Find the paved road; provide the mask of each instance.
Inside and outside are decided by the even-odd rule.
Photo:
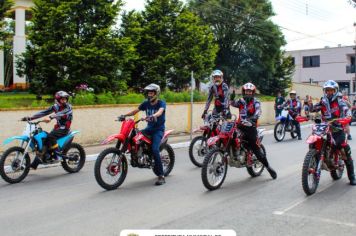
[[[212,192],[206,191],[201,181],[200,170],[191,164],[187,155],[187,148],[176,149],[176,164],[171,176],[167,178],[167,184],[157,187],[153,185],[155,179],[151,171],[130,168],[125,183],[116,191],[105,191],[96,183],[93,173],[93,162],[88,162],[83,170],[77,174],[67,174],[61,167],[44,169],[30,172],[29,176],[20,184],[10,185],[0,180],[0,235],[119,235],[122,229],[234,229],[238,235],[311,235],[356,235],[356,187],[349,186],[346,174],[340,181],[333,181],[327,172],[323,172],[318,193],[310,197],[306,197],[301,187],[301,168],[307,145],[302,141],[288,139],[281,143],[276,143],[271,135],[267,135],[264,141],[271,164],[278,171],[278,180],[272,180],[267,172],[256,178],[250,178],[245,169],[229,168],[228,175],[221,189]],[[355,141],[351,141],[352,151],[356,154]],[[310,129],[304,129],[304,139]],[[353,134],[356,139],[356,131],[353,127]]]

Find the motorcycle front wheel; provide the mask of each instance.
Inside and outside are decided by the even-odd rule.
[[[121,151],[116,148],[108,148],[101,152],[96,160],[94,168],[95,178],[98,184],[103,188],[107,190],[112,190],[116,189],[123,183],[125,179],[127,174],[128,166],[126,158],[121,152]]]
[[[227,160],[225,160],[224,154],[221,150],[217,148],[212,148],[205,157],[202,168],[201,176],[204,186],[209,190],[215,190],[221,187],[225,179],[227,172],[228,165],[227,164]]]
[[[285,136],[285,124],[280,121],[277,123],[276,124],[274,128],[274,137],[277,142],[279,142],[283,141],[283,140]]]
[[[205,155],[207,154],[208,150],[207,141],[206,143],[206,138],[202,136],[196,136],[191,142],[189,148],[189,156],[191,161],[194,165],[198,167],[202,167]]]
[[[319,183],[320,177],[317,172],[318,161],[317,154],[316,150],[312,149],[310,150],[309,150],[305,157],[302,169],[302,186],[304,191],[308,196],[314,194],[316,191]]]
[[[3,179],[7,182],[11,184],[18,183],[22,181],[28,174],[29,173],[31,160],[28,154],[24,155],[24,149],[21,147],[11,147],[5,151],[1,157],[0,162],[0,174]]]

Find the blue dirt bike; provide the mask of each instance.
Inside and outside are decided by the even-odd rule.
[[[0,175],[5,181],[12,184],[21,182],[29,173],[31,162],[31,157],[41,154],[43,147],[43,141],[47,138],[48,133],[42,130],[42,129],[39,125],[42,121],[32,122],[27,120],[27,125],[23,135],[10,137],[4,141],[4,145],[16,140],[20,140],[20,146],[15,146],[8,149],[4,152],[0,159]],[[62,167],[69,173],[74,173],[81,170],[85,163],[86,154],[82,146],[76,143],[72,142],[76,133],[80,131],[72,131],[67,135],[57,140],[59,148],[59,153],[55,154],[52,150],[44,154],[44,159],[42,164],[46,165],[61,162]]]

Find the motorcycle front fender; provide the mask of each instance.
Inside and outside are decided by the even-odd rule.
[[[11,142],[15,140],[20,140],[26,142],[30,141],[29,140],[29,137],[24,135],[20,136],[14,136],[6,139],[3,143],[5,145],[10,143]]]
[[[114,140],[118,140],[122,142],[126,139],[125,138],[123,134],[115,134],[111,135],[104,140],[103,140],[101,144],[104,145],[109,143],[113,141]]]
[[[214,136],[210,138],[207,140],[207,146],[210,147],[216,144],[220,139],[220,137],[218,136]]]

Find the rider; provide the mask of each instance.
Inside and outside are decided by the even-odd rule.
[[[158,178],[154,185],[161,185],[165,183],[164,173],[159,150],[161,140],[163,136],[165,128],[165,119],[166,103],[163,101],[158,99],[160,92],[160,86],[156,84],[152,83],[145,87],[144,89],[147,100],[140,104],[138,108],[124,115],[120,116],[120,120],[124,120],[126,116],[132,116],[136,114],[140,111],[145,111],[146,113],[148,124],[146,128],[142,132],[152,137],[152,154],[153,152],[156,173],[158,173]]]
[[[338,92],[339,86],[334,80],[330,80],[324,83],[323,89],[324,95],[321,99],[321,101],[313,105],[311,99],[309,102],[311,112],[316,112],[321,111],[322,119],[325,121],[329,121],[334,119],[346,117],[350,117],[351,113],[346,103],[342,99],[338,98]],[[356,185],[356,180],[355,178],[353,161],[351,155],[351,150],[349,146],[346,141],[345,133],[341,124],[333,122],[332,125],[332,135],[335,142],[335,147],[338,149],[343,150],[346,156],[347,160],[345,160],[346,167],[349,180],[351,185]]]
[[[301,103],[299,99],[297,99],[296,94],[297,94],[295,90],[293,90],[289,92],[290,97],[283,105],[283,107],[289,107],[289,113],[290,115],[293,119],[292,121],[294,125],[296,127],[297,137],[298,135],[298,140],[301,140],[301,131],[299,122],[294,119],[302,112],[301,111]]]
[[[231,105],[239,109],[239,121],[248,120],[253,126],[248,126],[240,125],[239,129],[243,132],[244,138],[248,143],[251,149],[258,159],[267,169],[273,179],[277,179],[277,174],[272,168],[269,164],[266,156],[261,151],[257,141],[257,121],[261,114],[261,105],[259,101],[254,97],[256,91],[256,87],[251,83],[247,83],[242,86],[242,93],[243,97],[237,100],[233,100],[233,96],[232,98]]]
[[[277,97],[275,99],[274,107],[275,113],[275,117],[277,117],[281,115],[282,108],[281,106],[285,101],[284,97],[283,97],[281,92],[279,91],[278,90]]]
[[[202,115],[203,120],[204,119],[210,106],[210,104],[214,97],[214,106],[213,114],[217,114],[222,112],[225,117],[227,118],[231,118],[231,114],[229,110],[229,88],[227,84],[223,82],[223,72],[219,70],[214,70],[211,75],[213,79],[213,84],[210,86],[209,91],[208,99],[206,103],[204,111]]]
[[[48,115],[54,113],[48,117],[44,118],[43,121],[48,124],[52,119],[56,119],[57,122],[52,131],[48,135],[44,143],[42,153],[36,156],[35,160],[32,162],[31,167],[36,170],[38,166],[42,161],[46,161],[45,155],[48,149],[56,153],[56,158],[61,159],[58,148],[57,139],[66,135],[69,133],[73,117],[72,112],[72,106],[67,102],[70,96],[67,92],[63,91],[56,92],[54,97],[55,99],[55,104],[45,110],[39,112],[35,114],[31,117],[24,117],[20,120],[24,121],[37,119]]]

